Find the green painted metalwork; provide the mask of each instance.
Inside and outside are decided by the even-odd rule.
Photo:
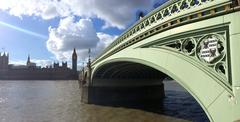
[[[175,52],[183,55],[187,57],[191,58],[192,62],[196,64],[203,65],[200,67],[204,67],[206,72],[210,72],[213,76],[219,78],[225,85],[231,89],[231,80],[230,70],[228,70],[230,66],[226,65],[227,58],[228,58],[226,54],[226,49],[227,45],[226,44],[229,39],[228,40],[229,35],[227,35],[228,33],[228,29],[227,25],[219,25],[221,26],[217,26],[209,28],[205,28],[204,30],[198,31],[185,32],[180,35],[174,36],[170,36],[160,40],[154,41],[150,43],[145,44],[140,48],[150,48],[148,47],[157,48],[161,48]],[[217,46],[220,53],[218,57],[210,62],[207,62],[200,57],[199,55],[202,43],[203,43],[204,39],[209,37],[210,36],[216,36],[219,40]]]
[[[93,61],[89,69],[90,72],[88,77],[95,73],[97,69],[109,63],[123,61],[139,63],[156,69],[168,75],[174,79],[180,84],[199,102],[211,121],[218,122],[231,122],[240,120],[240,54],[240,13],[239,0],[173,0],[161,6],[136,23],[125,32],[108,47],[104,50],[102,54]],[[88,82],[88,85],[91,85],[91,78]],[[212,46],[205,49],[205,45]]]
[[[194,4],[190,5],[190,2],[186,0],[174,0],[169,2],[168,2],[152,12],[132,26],[117,39],[104,50],[102,54],[98,57],[96,59],[93,63],[97,62],[99,60],[104,56],[109,53],[109,52],[114,53],[120,50],[130,44],[135,43],[141,40],[154,34],[165,30],[174,26],[176,26],[182,23],[186,23],[193,20],[203,18],[204,16],[207,17],[212,14],[207,14],[210,13],[213,9],[215,14],[219,14],[223,12],[225,12],[225,7],[228,5],[232,4],[232,0],[208,0],[200,1],[199,4]],[[185,7],[181,9],[176,13],[169,13],[167,16],[163,16],[165,10],[172,8],[174,6],[178,6],[178,8],[184,4],[187,4],[188,7]],[[131,37],[136,37],[131,40],[128,39]],[[112,50],[113,48],[117,48],[118,46],[118,49]],[[159,15],[161,19],[157,19]],[[145,32],[143,35],[141,31]],[[141,26],[142,25],[145,27],[141,28]],[[152,23],[150,24],[145,24],[147,23]],[[120,44],[123,43],[125,44]]]

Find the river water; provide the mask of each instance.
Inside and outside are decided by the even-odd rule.
[[[189,121],[200,122],[208,121],[206,116],[199,106],[197,104],[190,95],[180,89],[179,91],[173,82],[167,82],[171,85],[166,85],[167,90],[166,93],[167,97],[164,101],[164,106],[160,109],[154,109],[150,108],[146,111],[136,109],[132,109],[119,107],[110,107],[84,104],[80,102],[80,93],[79,86],[77,81],[0,81],[0,122],[185,122]],[[183,119],[176,119],[181,118]]]

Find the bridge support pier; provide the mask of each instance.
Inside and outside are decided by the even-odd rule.
[[[161,105],[162,101],[165,96],[164,89],[164,83],[157,85],[133,86],[83,86],[82,89],[82,101],[85,103],[103,105],[122,106],[146,106],[151,105],[155,106],[157,103],[157,105]]]

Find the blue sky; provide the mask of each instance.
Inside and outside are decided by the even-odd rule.
[[[87,48],[92,48],[94,57],[104,48],[120,35],[127,28],[136,21],[136,15],[137,11],[149,11],[158,5],[156,0],[131,0],[133,1],[125,0],[120,1],[118,0],[93,0],[89,1],[77,0],[40,0],[42,1],[34,0],[0,0],[0,44],[1,52],[5,51],[10,53],[10,63],[25,63],[28,54],[30,54],[33,61],[43,66],[52,61],[71,61],[71,54],[73,47],[77,48],[79,64],[85,60],[87,56]],[[164,1],[158,1],[159,4]]]
[[[1,52],[4,50],[1,48],[5,48],[6,51],[10,53],[10,60],[26,60],[28,54],[31,54],[33,58],[45,59],[49,59],[49,57],[53,57],[53,54],[52,54],[47,50],[46,45],[46,41],[48,37],[48,29],[47,31],[48,26],[53,25],[51,26],[56,26],[58,22],[58,20],[56,19],[45,21],[38,19],[34,17],[23,17],[23,20],[18,17],[12,16],[8,14],[5,12],[1,11],[0,14],[0,35],[1,41],[0,39]],[[30,34],[26,33],[10,27],[3,24],[1,24],[1,22],[6,23],[15,27],[27,30],[31,32],[37,33],[41,35],[43,35],[47,38],[43,38]]]

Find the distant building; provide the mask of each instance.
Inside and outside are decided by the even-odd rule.
[[[0,79],[5,80],[74,80],[78,79],[77,62],[77,54],[75,48],[72,55],[72,69],[68,68],[67,63],[68,62],[62,62],[61,66],[58,62],[54,62],[53,65],[42,68],[41,67],[36,65],[36,63],[32,62],[31,61],[30,55],[28,55],[26,65],[19,65],[9,64],[9,54],[4,53],[0,53]]]
[[[28,59],[26,65],[28,67],[36,67],[36,63],[31,62],[30,57],[30,55],[28,55]]]
[[[72,55],[72,70],[76,72],[77,70],[77,55],[75,47]]]
[[[3,55],[1,52],[0,55],[0,71],[7,71],[8,69],[9,58],[9,54],[6,54],[4,51]]]

